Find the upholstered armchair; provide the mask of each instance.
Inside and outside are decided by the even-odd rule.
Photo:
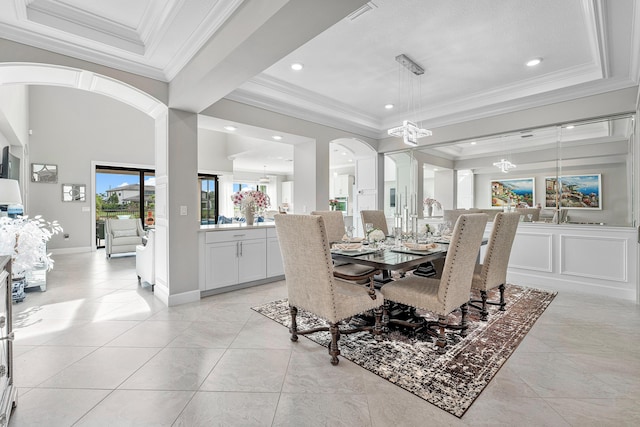
[[[499,310],[504,311],[505,304],[504,294],[508,265],[513,242],[515,237],[521,213],[517,212],[510,213],[499,213],[496,215],[484,258],[482,263],[475,266],[472,284],[472,288],[480,291],[481,300],[471,300],[469,305],[479,310],[481,315],[481,320],[487,320],[488,313],[486,304],[499,305]],[[500,301],[487,301],[487,291],[498,287],[500,292]],[[479,307],[477,303],[481,304]]]
[[[298,336],[319,331],[329,331],[331,335],[329,350],[332,365],[338,364],[339,347],[338,343],[340,335],[366,330],[372,331],[377,339],[382,339],[381,333],[382,295],[372,286],[368,287],[334,277],[329,244],[323,218],[315,215],[287,215],[279,214],[274,217],[283,260],[291,319],[291,341],[297,341]],[[329,325],[302,331],[298,330],[296,317],[299,307],[327,321]],[[372,310],[375,316],[375,325],[344,329],[339,329],[339,322]]]
[[[112,219],[107,220],[105,224],[105,248],[107,257],[110,258],[112,254],[128,253],[132,253],[136,251],[136,246],[142,244],[142,240],[144,233],[140,219]]]
[[[150,284],[153,293],[155,282],[155,230],[149,230],[147,237],[146,245],[136,245],[136,272],[138,279],[138,284],[141,286],[143,282]]]
[[[438,316],[438,322],[424,322],[428,333],[437,337],[436,344],[440,353],[444,353],[446,346],[445,328],[460,330],[461,336],[466,336],[468,327],[467,320],[468,302],[475,265],[487,220],[487,214],[468,214],[459,216],[456,222],[443,269],[441,279],[426,278],[413,275],[396,280],[383,286],[381,291],[385,299],[385,311],[384,318],[388,320],[388,300],[414,308],[430,311]],[[457,308],[461,309],[462,315],[460,325],[447,324],[447,316]],[[424,326],[419,324],[391,319],[390,321],[408,326]],[[438,327],[438,332],[431,329],[434,325]]]

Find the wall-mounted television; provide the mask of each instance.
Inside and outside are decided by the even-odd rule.
[[[5,146],[2,151],[2,162],[0,165],[0,178],[5,178],[19,180],[20,178],[20,159],[9,152],[9,146]]]

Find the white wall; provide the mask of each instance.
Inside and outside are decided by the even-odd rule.
[[[205,129],[198,129],[198,171],[204,173],[233,173],[233,161],[228,158],[227,143],[227,134],[220,132],[213,131]]]
[[[59,220],[66,233],[70,234],[70,239],[65,241],[61,235],[54,236],[49,243],[49,249],[68,248],[89,248],[92,244],[91,233],[96,224],[90,213],[82,211],[82,207],[90,207],[90,202],[61,202],[61,183],[85,184],[90,192],[91,176],[91,161],[143,165],[154,168],[154,121],[147,115],[131,107],[107,97],[75,89],[45,86],[32,86],[30,90],[29,103],[30,107],[29,122],[33,133],[29,139],[29,162],[58,165],[58,184],[29,183],[27,214],[33,216],[40,214],[47,220]]]
[[[6,138],[6,142],[3,146],[10,145],[25,146],[28,140],[28,131],[29,127],[28,114],[28,87],[24,85],[0,85],[0,133]],[[13,149],[12,153],[18,157],[22,157],[22,151]]]

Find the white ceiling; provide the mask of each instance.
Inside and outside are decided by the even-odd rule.
[[[638,85],[640,73],[640,7],[637,0],[469,0],[465,1],[417,0],[373,0],[352,16],[348,16],[278,61],[227,95],[231,99],[375,138],[386,137],[386,129],[399,125],[403,119],[413,118],[429,128]],[[0,4],[0,37],[161,80],[170,82],[208,40],[217,38],[225,24],[232,21],[242,7],[252,7],[260,3],[252,0],[3,0]],[[405,53],[426,70],[419,79],[419,112],[403,111],[406,93],[401,93],[400,68],[394,57]],[[526,67],[525,62],[535,56],[544,59],[538,67]],[[289,66],[294,60],[304,64],[303,71],[293,72]],[[393,110],[383,109],[386,103],[397,104]],[[299,19],[315,19],[311,15]]]

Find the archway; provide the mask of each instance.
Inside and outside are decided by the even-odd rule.
[[[168,187],[167,151],[168,141],[168,107],[157,99],[150,95],[126,83],[110,77],[89,71],[71,67],[47,64],[27,63],[0,63],[0,86],[11,85],[46,85],[80,89],[112,98],[135,108],[151,117],[155,123],[154,135],[156,178],[161,184],[156,186],[156,261],[156,279],[155,296],[169,306],[168,228],[167,213]],[[91,206],[95,210],[95,193],[91,198]],[[95,240],[95,229],[92,229],[93,236]]]

